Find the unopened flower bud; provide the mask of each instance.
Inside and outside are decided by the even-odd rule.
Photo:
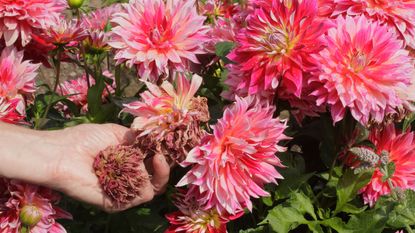
[[[31,205],[27,205],[22,208],[22,209],[19,216],[20,218],[20,220],[24,226],[31,227],[36,226],[37,223],[41,220],[42,216],[41,211],[35,206]]]
[[[69,0],[67,1],[70,8],[73,9],[78,9],[83,5],[84,1],[85,0]]]

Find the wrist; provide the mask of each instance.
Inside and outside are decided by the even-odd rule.
[[[55,156],[56,144],[52,143],[52,138],[48,132],[37,131],[14,126],[6,126],[2,124],[0,126],[1,130],[5,133],[0,136],[0,147],[6,148],[0,156],[2,161],[0,164],[0,175],[6,178],[19,180],[40,185],[46,185],[51,179],[51,168],[53,165],[53,154]]]

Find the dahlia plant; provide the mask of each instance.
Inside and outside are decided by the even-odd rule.
[[[184,233],[307,232],[373,232],[415,232],[415,139],[413,129],[415,125],[415,1],[409,0],[104,0],[98,5],[80,0],[0,0],[0,121],[40,130],[62,129],[86,123],[112,123],[130,128],[122,144],[109,146],[90,158],[92,176],[105,201],[124,211],[110,214],[47,188],[0,176],[0,233],[91,233],[180,232]],[[157,178],[157,168],[151,168],[155,160],[165,158],[171,173],[166,189],[154,186],[155,198],[150,202],[125,210],[144,195],[143,188]],[[77,149],[83,145],[70,145]]]

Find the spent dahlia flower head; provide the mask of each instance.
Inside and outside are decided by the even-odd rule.
[[[37,70],[40,66],[40,64],[32,64],[30,61],[24,60],[23,61],[24,55],[23,51],[19,51],[12,47],[5,47],[1,53],[0,60],[0,97],[14,98],[18,94],[31,94],[36,91],[35,84],[35,78],[37,74]]]
[[[60,196],[49,189],[13,180],[7,180],[3,179],[0,183],[0,232],[5,233],[19,233],[23,232],[32,233],[66,233],[66,230],[55,219],[72,219],[73,216],[54,205],[60,200]]]
[[[22,123],[25,117],[25,106],[23,98],[22,98],[18,96],[12,99],[5,98],[0,96],[0,121],[12,124],[18,124]]]
[[[156,82],[160,76],[167,76],[174,71],[184,72],[188,69],[191,63],[199,63],[196,55],[205,53],[203,45],[207,40],[206,32],[208,27],[203,26],[206,17],[198,15],[196,9],[194,0],[167,0],[166,4],[163,0],[131,0],[129,4],[124,4],[125,12],[116,14],[112,21],[116,24],[112,31],[113,32],[112,39],[109,43],[116,51],[115,58],[119,64],[125,62],[129,67],[136,65],[141,79]]]
[[[105,192],[115,204],[120,205],[128,203],[135,199],[140,193],[143,183],[149,179],[144,167],[141,164],[144,158],[146,157],[140,149],[129,146],[119,145],[109,147],[99,153],[95,158],[93,166],[96,174],[99,180],[99,182]]]
[[[5,41],[6,46],[10,46],[14,44],[19,40],[21,41],[17,44],[24,46],[28,44],[32,37],[32,33],[37,30],[46,28],[54,24],[55,18],[59,16],[66,6],[66,1],[58,0],[0,0],[0,38]]]
[[[190,82],[183,74],[176,74],[175,88],[172,83],[165,81],[159,87],[149,82],[145,82],[149,90],[141,94],[141,101],[136,101],[125,105],[124,112],[130,113],[136,117],[131,127],[139,133],[137,140],[143,143],[156,148],[151,149],[166,156],[170,163],[181,162],[186,156],[188,151],[199,143],[201,138],[205,135],[205,131],[201,128],[201,124],[210,120],[206,98],[200,97],[194,97],[203,80],[200,76],[194,74]]]
[[[361,0],[320,0],[321,15],[335,17],[342,15],[356,16],[363,15],[372,19],[378,21],[382,24],[386,24],[391,29],[397,32],[401,39],[403,39],[407,45],[414,49],[415,49],[415,0]]]
[[[206,210],[202,207],[198,201],[198,197],[193,194],[189,195],[185,190],[180,189],[174,196],[174,202],[175,206],[180,210],[167,214],[166,217],[170,224],[169,228],[164,233],[176,233],[174,232],[183,233],[226,233],[226,223],[239,217],[244,214],[241,212],[233,216],[228,214],[221,214],[214,208]]]
[[[390,180],[393,187],[389,186],[388,182],[382,179],[384,175],[380,170],[379,167],[375,169],[371,180],[366,187],[365,187],[360,191],[363,195],[364,203],[373,206],[381,195],[387,195],[391,193],[392,188],[398,188],[402,190],[410,189],[415,190],[415,136],[414,132],[398,132],[395,128],[393,124],[389,124],[382,130],[376,129],[372,130],[369,136],[369,140],[374,144],[376,149],[373,152],[380,157],[379,158],[377,163],[381,163],[383,159],[380,155],[387,155],[387,162],[393,162],[395,165],[395,170]]]
[[[262,186],[267,183],[277,183],[277,179],[283,178],[274,166],[284,167],[275,153],[284,152],[286,148],[277,144],[282,140],[290,139],[283,134],[287,126],[285,122],[273,117],[274,107],[268,105],[262,106],[252,98],[237,98],[235,103],[224,111],[224,115],[213,128],[213,134],[207,136],[202,140],[201,144],[190,151],[182,166],[191,166],[190,170],[176,186],[182,186],[189,185],[190,192],[201,193],[197,201],[207,209],[215,208],[221,213],[235,214],[246,208],[252,210],[251,196],[255,198],[269,195]]]
[[[240,77],[240,82],[245,83],[243,91],[251,95],[255,95],[262,92],[266,92],[275,91],[278,86],[283,85],[286,90],[300,97],[304,81],[303,73],[311,70],[315,67],[314,62],[310,59],[310,55],[318,53],[322,48],[321,37],[327,31],[329,24],[317,16],[317,0],[300,1],[262,0],[255,2],[257,7],[247,16],[247,27],[241,30],[237,36],[237,41],[238,45],[228,56],[228,58],[238,64],[232,67],[248,74]]]
[[[334,123],[342,120],[348,108],[354,118],[362,124],[366,125],[371,122],[382,122],[387,115],[398,113],[401,109],[412,108],[411,102],[415,100],[414,92],[415,70],[407,51],[403,49],[403,42],[397,38],[393,32],[389,31],[387,26],[383,26],[362,16],[352,17],[348,16],[344,17],[340,16],[335,21],[336,27],[330,29],[323,39],[328,46],[318,54],[311,55],[317,60],[320,67],[319,74],[311,78],[310,82],[316,82],[322,86],[317,88],[310,94],[317,97],[317,105],[327,104],[330,108]]]

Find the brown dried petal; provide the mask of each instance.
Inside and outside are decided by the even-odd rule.
[[[130,202],[138,196],[141,186],[148,176],[143,173],[141,164],[145,156],[140,149],[130,146],[117,145],[109,147],[99,153],[96,157],[93,165],[95,172],[104,191],[116,204],[124,204]]]

